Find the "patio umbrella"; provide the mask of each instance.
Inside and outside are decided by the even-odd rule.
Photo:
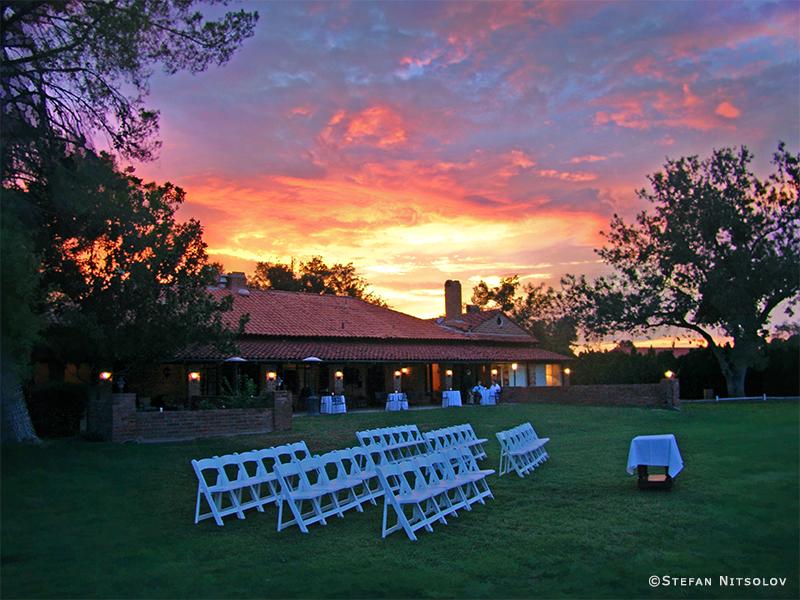
[[[237,356],[235,356],[225,360],[224,362],[232,362],[234,365],[235,392],[238,397],[239,394],[238,366],[238,363],[243,362],[247,362],[247,360]]]
[[[315,397],[315,363],[322,362],[322,360],[316,357],[312,356],[303,359],[303,362],[311,362],[311,395]]]

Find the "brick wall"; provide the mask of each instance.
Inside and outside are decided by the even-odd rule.
[[[94,438],[119,443],[134,440],[142,442],[179,440],[259,433],[291,429],[292,409],[291,393],[287,391],[277,391],[275,397],[275,408],[209,410],[195,411],[136,411],[136,394],[97,394],[90,403],[91,409],[87,416],[87,430]]]
[[[658,384],[546,386],[519,388],[508,387],[503,389],[500,402],[515,403],[553,403],[597,405],[644,406],[680,409],[679,390],[679,381],[675,379],[664,379]]]

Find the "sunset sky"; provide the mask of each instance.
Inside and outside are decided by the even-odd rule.
[[[607,272],[595,253],[614,213],[630,218],[646,207],[635,194],[670,156],[709,155],[714,148],[745,145],[756,155],[754,167],[761,176],[771,172],[769,162],[781,139],[796,153],[800,138],[800,2],[460,2],[244,2],[243,8],[260,12],[256,33],[226,66],[200,74],[153,75],[147,106],[160,110],[162,149],[157,162],[134,165],[140,178],[182,185],[189,197],[179,216],[201,220],[212,260],[222,262],[226,269],[253,273],[257,260],[303,260],[318,254],[328,262],[351,262],[393,308],[421,317],[435,317],[444,312],[443,285],[446,279],[460,279],[466,302],[479,279],[495,284],[500,276],[519,275],[523,282],[557,284],[563,273],[584,274],[591,278]]]

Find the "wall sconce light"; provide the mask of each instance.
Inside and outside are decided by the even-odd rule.
[[[274,381],[276,378],[276,373],[274,372],[268,372],[267,375],[267,379],[270,380]]]
[[[665,373],[665,377],[669,379],[670,379],[674,378],[675,374],[674,372],[670,371],[666,371]]]
[[[513,363],[512,365],[512,369],[516,371],[518,369],[518,365],[517,363]]]
[[[111,372],[104,371],[99,374],[100,379],[104,381],[106,381],[111,380],[112,376]]]
[[[192,372],[190,373],[189,374],[189,378],[191,381],[195,381],[199,380],[200,376],[200,373],[196,372]]]
[[[342,379],[343,377],[343,372],[339,371],[336,371],[335,373],[335,377],[338,379]]]
[[[571,369],[567,368],[565,368],[563,372],[567,375],[570,375],[571,371]]]
[[[492,376],[497,376],[498,372],[498,370],[496,369],[492,369],[491,372]]]
[[[405,367],[401,369],[402,374],[408,374],[409,372],[409,368]]]
[[[395,377],[400,377],[401,375],[401,371],[397,370],[399,371],[395,371],[394,374]]]

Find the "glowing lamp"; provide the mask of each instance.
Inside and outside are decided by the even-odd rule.
[[[513,362],[512,367],[513,370],[517,370],[518,368],[518,364]]]
[[[565,368],[564,371],[565,374],[568,375],[572,372],[571,371],[569,368]]]
[[[200,373],[196,372],[192,372],[190,373],[189,374],[189,378],[191,381],[195,381],[199,380],[200,376]]]
[[[675,376],[674,372],[670,371],[666,371],[665,373],[665,377],[670,379],[675,377],[673,376]]]
[[[453,371],[448,369],[446,372],[447,377],[448,376],[452,376],[453,375]]]
[[[112,374],[111,372],[103,371],[105,372],[101,372],[99,376],[101,380],[102,380],[106,381],[111,379],[112,378]]]
[[[401,371],[403,374],[407,374],[409,373],[409,369],[405,367],[401,369]]]
[[[492,369],[491,372],[492,375],[495,376],[498,374],[498,370],[496,369]]]

